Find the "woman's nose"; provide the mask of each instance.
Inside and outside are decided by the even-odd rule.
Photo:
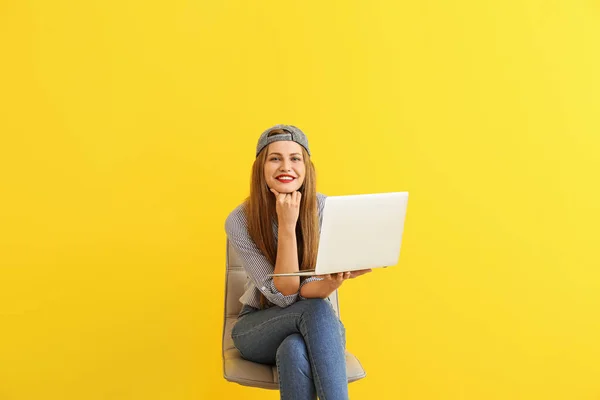
[[[284,161],[282,164],[280,169],[283,171],[289,171],[291,168],[289,162],[290,161]]]

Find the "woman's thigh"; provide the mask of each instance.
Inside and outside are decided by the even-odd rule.
[[[334,313],[332,308],[328,311],[329,303],[326,308],[322,304],[328,300],[318,299],[300,300],[286,308],[273,307],[253,312],[243,316],[235,325],[232,332],[232,338],[235,346],[245,359],[264,364],[275,364],[277,350],[285,338],[294,333],[300,333],[300,321],[304,313],[321,310],[324,318],[334,318],[337,322],[345,345],[345,330],[341,322]]]

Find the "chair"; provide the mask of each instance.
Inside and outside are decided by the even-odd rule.
[[[223,373],[225,380],[247,386],[279,390],[279,384],[278,375],[276,366],[255,363],[244,359],[234,345],[231,336],[232,330],[242,306],[239,300],[243,293],[246,280],[246,274],[238,257],[228,240],[227,242],[224,319],[222,343]],[[358,359],[346,350],[346,358],[348,382],[353,382],[365,378],[366,374]],[[339,306],[337,290],[329,297],[336,313],[339,318]]]

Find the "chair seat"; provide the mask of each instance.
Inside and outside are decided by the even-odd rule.
[[[231,336],[231,332],[237,320],[235,317],[227,317],[225,322],[224,333],[223,351],[224,367],[224,377],[229,381],[238,383],[246,386],[259,387],[267,389],[279,389],[279,383],[276,365],[274,366],[256,363],[243,359],[239,351],[235,348]],[[346,358],[348,382],[352,382],[364,378],[366,374],[357,358],[346,350]]]

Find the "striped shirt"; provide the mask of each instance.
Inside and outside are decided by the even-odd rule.
[[[272,278],[266,275],[274,273],[274,267],[256,245],[249,235],[245,213],[242,203],[230,213],[225,222],[225,229],[229,240],[239,257],[247,275],[244,293],[240,299],[240,302],[256,308],[260,308],[260,293],[263,293],[267,300],[277,306],[284,308],[303,298],[298,292],[286,296],[279,292],[275,286]],[[326,196],[317,192],[317,206],[319,217],[319,230],[322,224],[322,217]],[[324,279],[312,276],[301,281],[300,288],[306,283]],[[277,246],[278,230],[278,225],[275,221],[273,225],[275,242]]]

